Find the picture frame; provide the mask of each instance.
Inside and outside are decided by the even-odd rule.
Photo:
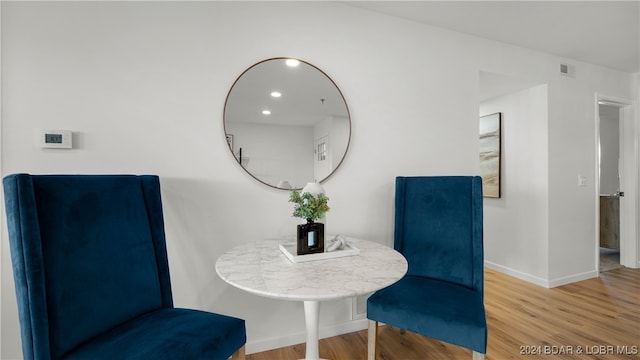
[[[233,135],[231,134],[225,134],[227,145],[228,143],[229,148],[233,151]]]
[[[481,116],[479,120],[479,135],[480,145],[479,149],[480,171],[480,176],[482,177],[483,193],[483,197],[494,198],[501,198],[502,139],[502,113],[498,112],[489,115]]]

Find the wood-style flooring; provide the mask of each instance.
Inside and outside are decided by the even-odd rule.
[[[599,251],[599,256],[600,260],[599,269],[601,272],[610,271],[610,270],[623,267],[620,263],[620,249],[610,249],[601,247]]]
[[[587,280],[551,289],[544,288],[489,269],[485,270],[485,303],[488,326],[488,346],[486,359],[493,360],[524,359],[586,359],[590,360],[607,359],[631,359],[640,360],[640,269],[621,268],[602,273],[599,278]],[[472,351],[387,326],[379,328],[377,360],[471,359]],[[320,340],[320,357],[333,360],[366,360],[367,334],[364,330],[357,332]],[[298,345],[247,355],[247,360],[290,360],[304,358],[305,344]]]

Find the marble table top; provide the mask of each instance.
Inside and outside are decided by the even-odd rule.
[[[371,293],[394,283],[405,275],[408,265],[404,257],[392,248],[371,241],[349,238],[350,243],[361,251],[358,255],[296,263],[291,262],[279,249],[279,244],[293,241],[280,239],[269,239],[257,241],[235,247],[224,253],[217,261],[215,266],[217,274],[227,283],[251,293],[271,298],[301,301],[316,301],[338,299]]]

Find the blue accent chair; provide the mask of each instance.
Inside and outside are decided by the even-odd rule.
[[[483,212],[482,181],[480,177],[462,176],[445,176],[441,177],[396,177],[394,248],[405,256],[408,262],[408,272],[400,281],[373,294],[367,301],[367,316],[369,320],[368,359],[374,360],[378,326],[379,322],[470,349],[474,359],[483,359],[486,352],[487,338],[487,329],[483,295]]]
[[[159,180],[155,175],[41,175],[13,174],[3,179],[7,220],[20,323],[24,359],[172,359],[243,359],[246,340],[245,320],[198,310],[174,308],[169,274]]]

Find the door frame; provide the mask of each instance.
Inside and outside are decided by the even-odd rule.
[[[620,190],[625,193],[620,202],[620,263],[626,267],[639,268],[638,253],[638,195],[638,180],[639,176],[638,161],[638,120],[635,112],[637,107],[633,100],[617,98],[596,93],[595,100],[595,159],[596,169],[594,198],[596,206],[595,211],[595,267],[598,275],[599,269],[600,217],[600,179],[599,174],[600,162],[598,149],[600,142],[600,127],[599,106],[602,104],[615,106],[620,108],[619,126],[620,140],[619,169],[622,173],[620,180]]]

